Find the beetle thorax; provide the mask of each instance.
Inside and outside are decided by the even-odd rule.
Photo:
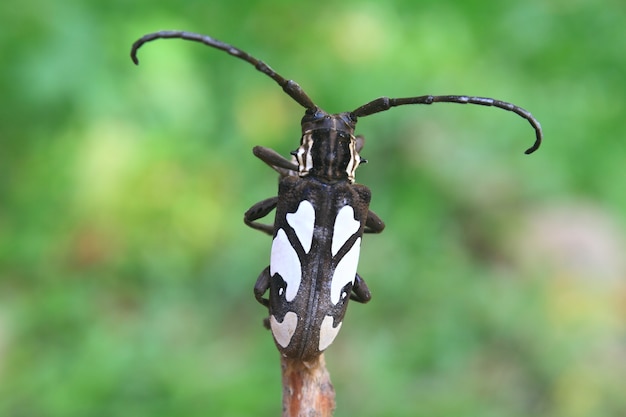
[[[303,133],[300,146],[294,153],[298,162],[300,176],[312,176],[321,180],[331,182],[346,180],[352,183],[355,179],[355,172],[361,160],[357,150],[357,145],[354,133],[354,122],[348,113],[342,113],[335,115],[329,115],[320,110],[313,115],[306,114],[302,121]]]

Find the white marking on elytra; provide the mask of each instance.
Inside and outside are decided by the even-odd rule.
[[[295,213],[288,213],[286,216],[287,223],[292,227],[307,254],[310,250],[312,242],[315,219],[315,211],[313,205],[307,200],[300,201],[300,203]]]
[[[341,293],[344,286],[350,282],[354,282],[356,274],[360,251],[360,246],[361,238],[359,237],[354,244],[341,260],[335,269],[331,283],[331,302],[335,305],[339,302]]]
[[[283,278],[287,285],[285,297],[286,301],[292,301],[295,297],[299,289],[302,277],[301,264],[296,252],[291,245],[283,229],[279,229],[276,236],[273,241],[271,252],[270,267],[270,275],[272,276],[277,273]]]
[[[270,315],[270,326],[274,337],[277,343],[284,348],[288,346],[294,333],[297,326],[298,318],[296,313],[290,311],[286,313],[282,322],[278,322],[274,315]]]
[[[326,315],[323,320],[320,327],[319,344],[319,351],[323,351],[333,342],[337,335],[341,327],[342,323],[341,321],[335,328],[333,325],[334,320],[332,316]]]
[[[350,206],[346,205],[340,209],[336,217],[333,232],[331,251],[334,257],[348,239],[358,231],[361,223],[354,218],[354,209]]]

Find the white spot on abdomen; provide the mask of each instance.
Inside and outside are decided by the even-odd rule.
[[[295,297],[298,291],[301,282],[302,274],[300,261],[296,252],[291,245],[283,229],[279,229],[276,236],[273,241],[271,252],[270,267],[270,275],[279,274],[287,284],[285,296],[286,301],[292,301]]]
[[[360,251],[360,246],[361,238],[359,237],[351,248],[339,262],[334,272],[331,283],[331,302],[336,305],[340,299],[342,288],[347,284],[354,281],[356,274]]]
[[[333,342],[337,335],[342,325],[341,321],[335,328],[333,325],[334,320],[332,316],[325,316],[322,322],[320,327],[319,344],[319,351],[323,351]]]
[[[310,202],[306,200],[300,202],[296,213],[288,213],[286,216],[287,223],[292,227],[296,234],[306,253],[310,251],[313,235],[315,220],[315,212],[314,208]]]
[[[298,319],[296,313],[292,312],[287,312],[282,322],[278,322],[274,315],[270,315],[270,326],[274,337],[277,343],[284,348],[288,346],[294,333],[297,326]]]
[[[335,220],[331,250],[333,256],[335,256],[348,239],[358,231],[361,223],[354,218],[354,209],[350,206],[344,206],[339,211]]]

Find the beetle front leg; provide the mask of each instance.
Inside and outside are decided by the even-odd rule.
[[[287,159],[272,149],[259,146],[255,146],[253,149],[253,154],[264,162],[277,172],[283,177],[291,175],[297,175],[299,168],[297,164]]]
[[[384,230],[385,226],[384,222],[373,212],[369,209],[365,225],[364,233],[380,233]]]
[[[274,231],[274,225],[262,224],[255,221],[268,215],[276,206],[278,201],[278,197],[272,197],[257,203],[244,213],[244,223],[250,227],[270,235],[273,235]]]
[[[368,303],[371,299],[371,293],[365,281],[361,278],[358,272],[355,277],[355,280],[352,288],[352,292],[349,299],[362,303]]]

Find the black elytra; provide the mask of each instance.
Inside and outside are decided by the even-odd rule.
[[[380,233],[385,227],[381,219],[369,209],[371,194],[366,186],[354,183],[356,168],[365,161],[359,155],[364,143],[363,137],[354,135],[357,119],[398,106],[412,104],[429,104],[441,102],[490,106],[513,112],[528,121],[535,131],[535,143],[524,152],[530,154],[538,149],[542,141],[542,131],[539,122],[527,111],[513,104],[491,98],[457,95],[430,95],[402,98],[380,97],[349,112],[329,114],[316,105],[296,82],[284,78],[263,62],[237,48],[205,35],[182,31],[160,31],[143,36],[131,46],[131,59],[138,65],[137,51],[144,43],[158,39],[176,38],[198,42],[219,49],[247,62],[274,80],[289,96],[306,109],[301,121],[302,133],[300,144],[290,161],[271,149],[257,146],[253,150],[255,155],[280,174],[278,195],[254,204],[244,215],[244,223],[273,237],[270,265],[262,271],[254,287],[255,298],[270,310],[268,323],[279,351],[285,357],[307,361],[316,357],[332,343],[342,323],[349,298],[364,303],[371,299],[370,291],[356,270],[361,239],[364,233]],[[276,210],[274,224],[264,224],[256,221],[266,216]],[[269,290],[269,298],[263,297]]]

